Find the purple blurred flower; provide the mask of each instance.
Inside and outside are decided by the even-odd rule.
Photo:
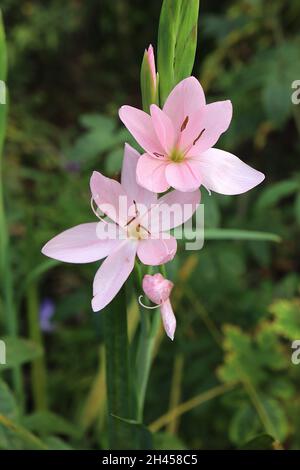
[[[73,160],[69,161],[65,164],[65,169],[68,173],[72,174],[76,174],[80,173],[81,167],[80,162],[75,161]]]
[[[40,327],[43,332],[47,332],[49,333],[54,331],[56,327],[51,321],[52,318],[55,312],[55,305],[53,301],[49,298],[45,298],[41,303],[40,306],[39,315],[40,323]]]

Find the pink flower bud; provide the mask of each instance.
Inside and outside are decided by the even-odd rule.
[[[148,48],[145,52],[146,52],[149,65],[153,81],[154,89],[156,89],[157,81],[156,70],[154,53],[153,46],[150,44]]]
[[[169,298],[174,285],[171,281],[165,278],[159,273],[153,275],[145,275],[143,279],[143,289],[148,298],[154,303],[158,304],[161,309],[161,314],[164,327],[166,333],[171,340],[173,340],[176,327],[176,319]]]
[[[160,304],[168,299],[174,284],[170,280],[166,279],[159,273],[152,275],[145,275],[143,279],[143,289],[148,298],[154,303]]]

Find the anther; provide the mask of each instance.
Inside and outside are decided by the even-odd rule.
[[[181,126],[180,131],[181,132],[183,132],[187,126],[189,120],[189,116],[186,116]]]
[[[198,136],[193,142],[193,144],[194,146],[201,137],[205,130],[206,129],[203,129]]]

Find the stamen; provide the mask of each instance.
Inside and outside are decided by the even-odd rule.
[[[150,310],[153,309],[159,308],[162,304],[163,303],[156,305],[152,306],[148,306],[144,304],[141,300],[143,297],[143,295],[140,295],[138,299],[139,304],[143,307]]]
[[[200,133],[197,138],[193,141],[193,144],[194,146],[201,137],[205,130],[205,127]]]
[[[135,200],[133,200],[133,201],[135,207],[135,211],[136,215],[131,218],[126,224],[125,226],[127,226],[132,222],[139,216],[139,212],[137,206],[137,204]]]
[[[136,218],[139,214],[139,212],[137,208],[137,204],[135,200],[133,200],[133,202],[135,206]]]
[[[164,155],[157,152],[153,152],[154,155],[159,158],[162,157],[164,158]]]
[[[187,126],[189,120],[189,116],[186,116],[181,126],[180,131],[181,132],[183,132]]]
[[[136,219],[136,216],[133,217],[127,222],[125,226],[127,226]]]
[[[136,229],[138,233],[142,230],[141,229],[147,232],[149,236],[150,235],[151,235],[150,231],[146,228],[140,224],[139,223]]]

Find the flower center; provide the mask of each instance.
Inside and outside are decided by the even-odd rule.
[[[127,230],[127,234],[129,238],[140,240],[143,239],[148,238],[149,234],[148,230],[146,229],[135,219],[128,225]]]
[[[184,159],[184,153],[179,149],[175,147],[171,152],[169,156],[172,161],[176,163],[179,163],[183,161]]]

